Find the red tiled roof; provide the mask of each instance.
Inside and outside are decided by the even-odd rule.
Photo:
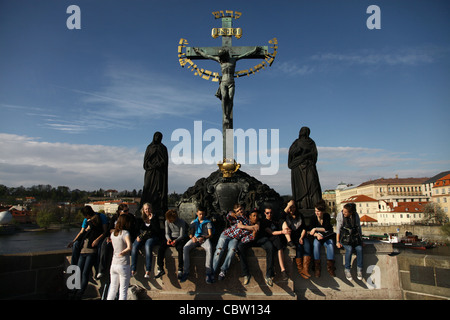
[[[423,212],[423,207],[429,202],[398,202],[398,204],[395,208],[394,205],[391,201],[388,205],[393,211],[391,212],[399,212],[403,213],[405,212],[414,213],[418,213]]]
[[[447,175],[437,180],[434,185],[433,188],[448,186],[450,186],[450,174]]]
[[[348,198],[341,202],[351,203],[349,202],[378,202],[378,200],[372,198],[365,195],[356,195]]]
[[[360,217],[360,221],[363,222],[378,222],[377,220],[366,215],[362,215],[364,216]]]

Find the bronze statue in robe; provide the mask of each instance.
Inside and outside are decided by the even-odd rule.
[[[291,170],[291,179],[292,195],[295,200],[296,204],[299,209],[314,209],[314,205],[320,200],[322,199],[322,194],[316,164],[318,156],[318,152],[315,142],[309,137],[310,133],[310,129],[307,127],[302,127],[299,134],[299,138],[294,141],[289,149],[288,162],[288,166]]]
[[[162,212],[163,215],[168,209],[168,152],[166,146],[162,142],[162,138],[163,136],[161,132],[155,132],[152,143],[147,148],[145,153],[143,167],[145,171],[144,184],[140,206],[141,207],[146,203],[150,203],[152,206],[153,212],[157,213]]]

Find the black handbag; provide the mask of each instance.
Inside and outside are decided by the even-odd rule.
[[[322,239],[320,240],[318,240],[322,243],[328,240],[328,239],[332,239],[335,243],[336,235],[336,233],[332,231],[327,231],[323,232],[318,232],[322,235]]]

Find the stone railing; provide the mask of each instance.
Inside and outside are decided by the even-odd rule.
[[[326,256],[322,248],[322,274],[320,278],[303,279],[298,274],[292,261],[295,253],[291,248],[284,251],[287,270],[290,276],[288,280],[282,280],[279,276],[279,266],[276,258],[274,284],[271,288],[264,282],[265,266],[265,251],[260,248],[249,249],[249,265],[252,276],[250,284],[243,286],[238,257],[234,257],[226,278],[209,285],[205,283],[204,252],[202,248],[191,250],[191,271],[188,280],[182,284],[176,279],[176,272],[178,263],[176,250],[167,250],[165,261],[166,273],[161,279],[154,279],[153,275],[148,279],[144,278],[144,257],[140,256],[138,263],[138,275],[132,279],[131,283],[144,289],[143,299],[233,299],[237,300],[250,299],[270,300],[321,299],[341,300],[346,299],[425,299],[450,299],[450,257],[399,252],[395,251],[390,244],[377,243],[364,245],[364,269],[362,282],[356,279],[355,255],[353,258],[353,281],[347,281],[344,276],[344,250],[336,250],[335,255],[337,276],[333,278],[326,272]],[[10,255],[0,255],[0,299],[68,299],[68,292],[66,281],[68,277],[65,273],[69,265],[71,251],[67,250]],[[84,299],[100,299],[107,277],[100,280],[91,280]]]

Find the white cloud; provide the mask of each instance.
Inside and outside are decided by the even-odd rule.
[[[435,47],[432,46],[428,47],[406,48],[393,50],[387,49],[381,49],[373,51],[365,50],[361,50],[349,53],[339,52],[319,52],[303,59],[303,61],[293,60],[285,62],[278,61],[274,67],[281,73],[292,76],[303,76],[319,72],[329,72],[331,67],[354,66],[378,67],[383,66],[415,66],[433,63],[448,54],[449,49],[444,47]]]
[[[113,188],[119,190],[141,190],[143,186],[144,171],[142,167],[143,152],[132,148],[97,145],[58,143],[45,142],[38,138],[10,134],[0,133],[0,183],[10,187],[49,184],[53,186],[67,186],[72,189],[95,190],[101,188]],[[368,180],[373,179],[393,177],[397,174],[401,177],[430,177],[442,171],[448,170],[448,161],[433,166],[419,158],[412,158],[408,154],[391,152],[385,150],[360,147],[319,147],[319,159],[317,165],[322,189],[333,189],[341,182],[351,183],[356,185]],[[187,164],[177,165],[170,161],[169,166],[169,192],[175,191],[182,194],[199,179],[208,176],[219,168],[214,164]],[[281,161],[277,175],[261,175],[260,169],[265,166],[261,164],[243,164],[241,169],[275,190],[283,196],[291,193],[290,172],[285,161]],[[282,154],[286,149],[281,149]]]
[[[316,70],[313,66],[305,64],[301,65],[295,62],[291,61],[292,62],[277,62],[274,66],[277,72],[281,72],[281,73],[289,75],[294,76],[300,75],[301,76],[313,73]]]
[[[425,52],[419,52],[415,51],[413,52],[402,52],[386,54],[378,53],[373,54],[371,53],[349,54],[339,54],[333,53],[317,54],[311,57],[311,60],[322,62],[331,62],[335,61],[352,65],[388,65],[392,66],[397,65],[415,65],[433,62],[433,57],[429,54]]]
[[[29,186],[37,184],[64,185],[73,189],[78,188],[88,190],[117,186],[131,190],[135,188],[142,188],[140,180],[143,175],[141,160],[142,156],[137,150],[120,147],[112,147],[108,146],[42,142],[37,138],[7,134],[0,134],[0,148],[3,152],[0,156],[0,183],[9,186]]]
[[[134,125],[137,119],[151,122],[166,116],[173,117],[182,117],[191,119],[194,115],[199,114],[212,105],[217,105],[216,99],[210,92],[204,93],[198,93],[199,89],[192,95],[193,88],[172,77],[149,71],[144,71],[142,66],[116,62],[108,65],[105,71],[103,80],[106,84],[95,90],[89,91],[72,88],[60,88],[76,94],[75,103],[81,111],[69,116],[54,117],[45,119],[43,126],[68,133],[78,133],[95,130],[117,128],[126,128]]]

